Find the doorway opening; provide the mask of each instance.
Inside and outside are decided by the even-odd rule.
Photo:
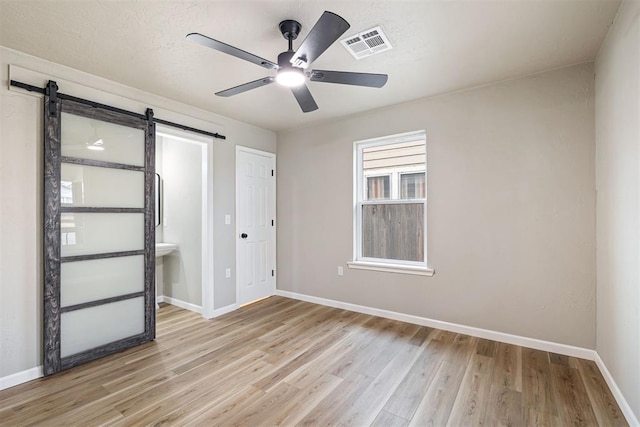
[[[213,307],[213,139],[167,127],[157,126],[156,135],[156,171],[159,176],[159,185],[156,193],[160,203],[158,207],[159,216],[156,220],[156,292],[158,302],[165,302],[201,314],[206,318],[212,317]]]

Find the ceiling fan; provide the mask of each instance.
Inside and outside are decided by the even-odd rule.
[[[250,62],[265,68],[276,70],[276,76],[269,76],[233,87],[216,93],[216,95],[226,97],[235,95],[276,82],[284,86],[290,87],[303,112],[315,111],[318,107],[305,82],[307,76],[310,81],[372,87],[380,88],[386,84],[388,78],[386,74],[378,74],[320,70],[304,71],[350,27],[347,21],[332,12],[325,11],[296,51],[293,50],[293,42],[298,36],[301,30],[301,26],[296,20],[284,20],[279,24],[279,28],[284,38],[288,40],[288,50],[279,54],[277,63],[262,58],[240,49],[198,33],[191,33],[186,36],[188,40]]]

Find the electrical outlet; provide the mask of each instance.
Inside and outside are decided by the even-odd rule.
[[[337,268],[337,272],[338,276],[343,276],[344,272],[343,270],[343,266],[338,266]]]
[[[225,216],[225,225],[230,225],[231,223],[231,215],[227,214]]]
[[[231,269],[229,268],[228,267],[225,271],[225,276],[226,278],[230,278],[231,276]]]

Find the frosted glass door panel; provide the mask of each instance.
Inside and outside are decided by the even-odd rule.
[[[107,253],[138,250],[144,250],[144,215],[136,213],[68,213],[61,213],[61,256],[70,256]]]
[[[69,262],[61,263],[61,306],[64,307],[143,291],[144,287],[144,255]]]
[[[144,208],[144,172],[62,163],[61,168],[61,206],[70,206],[107,207],[135,208]]]
[[[139,129],[87,118],[80,116],[62,112],[61,143],[61,156],[97,160],[139,166],[144,166],[145,135],[143,130]]]
[[[61,357],[69,356],[129,337],[143,333],[145,328],[144,321],[144,297],[139,297],[84,309],[61,313]]]

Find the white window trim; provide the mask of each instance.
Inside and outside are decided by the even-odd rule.
[[[348,268],[409,274],[431,276],[435,275],[435,270],[428,266],[427,243],[427,220],[426,199],[392,200],[376,200],[368,201],[364,200],[365,192],[365,175],[363,171],[363,163],[360,159],[362,151],[361,147],[366,146],[367,148],[382,145],[419,140],[426,140],[426,135],[423,130],[354,142],[353,168],[354,172],[353,187],[353,261],[347,262]],[[425,262],[368,258],[362,256],[361,251],[362,232],[359,226],[362,221],[362,212],[361,205],[383,203],[387,204],[398,203],[424,203],[424,246]],[[425,172],[425,191],[428,192],[428,179]],[[406,170],[407,174],[414,172]]]
[[[351,261],[353,262],[347,262],[348,267],[352,269],[356,269],[378,271],[396,273],[416,275],[431,276],[435,275],[435,270],[429,267],[405,266],[397,264],[390,264],[379,262]]]

